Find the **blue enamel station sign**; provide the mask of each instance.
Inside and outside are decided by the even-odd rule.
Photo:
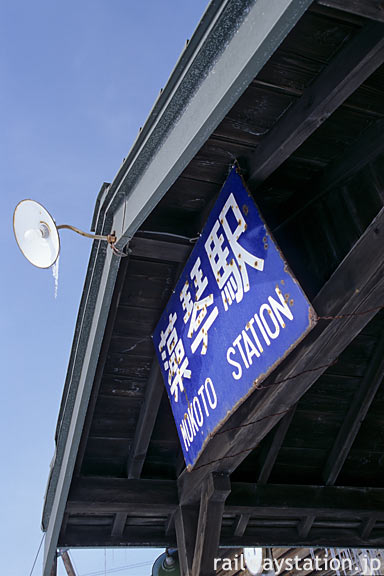
[[[202,233],[182,273],[175,290],[164,311],[153,335],[154,342],[171,405],[187,466],[193,466],[208,439],[228,417],[237,405],[249,395],[252,391],[313,327],[315,315],[306,297],[284,261],[241,177],[234,167],[224,185]]]

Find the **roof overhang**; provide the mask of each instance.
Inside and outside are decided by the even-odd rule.
[[[114,229],[118,237],[117,248],[123,248],[247,87],[311,3],[311,0],[225,0],[212,0],[193,37],[182,54],[164,90],[159,97],[130,152],[110,186],[103,186],[97,199],[94,226],[97,233],[108,233]],[[101,243],[95,241],[91,254],[78,316],[56,436],[56,450],[48,486],[43,516],[43,528],[46,532],[43,572],[44,576],[50,575],[92,387],[120,261]]]

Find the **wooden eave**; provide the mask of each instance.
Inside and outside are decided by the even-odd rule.
[[[322,0],[312,5],[145,221],[129,245],[129,257],[122,259],[59,539],[59,546],[178,546],[189,563],[183,569],[203,574],[210,558],[201,529],[194,566],[184,533],[186,522],[216,534],[217,543],[225,547],[242,545],[384,547],[384,366],[383,313],[378,308],[384,305],[384,135],[384,15],[371,2]],[[170,407],[157,365],[150,337],[233,162],[238,161],[248,185],[291,267],[319,315],[326,317],[265,382],[265,390],[255,391],[212,440],[191,473],[186,471]]]

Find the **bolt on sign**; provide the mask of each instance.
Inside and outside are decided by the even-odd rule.
[[[155,330],[153,338],[187,466],[192,467],[209,439],[238,406],[315,325],[315,314],[297,281],[293,276],[264,222],[242,178],[234,165],[214,207]]]

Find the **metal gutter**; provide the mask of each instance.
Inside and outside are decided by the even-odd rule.
[[[114,229],[119,237],[117,245],[120,249],[129,241],[142,223],[207,139],[311,3],[311,0],[212,0],[193,37],[182,54],[164,90],[155,104],[146,123],[111,185],[103,187],[99,194],[93,222],[97,233],[108,233]],[[78,316],[56,436],[56,450],[47,490],[42,522],[46,535],[43,568],[43,576],[50,576],[79,445],[120,260],[102,244],[95,242],[92,250]]]

